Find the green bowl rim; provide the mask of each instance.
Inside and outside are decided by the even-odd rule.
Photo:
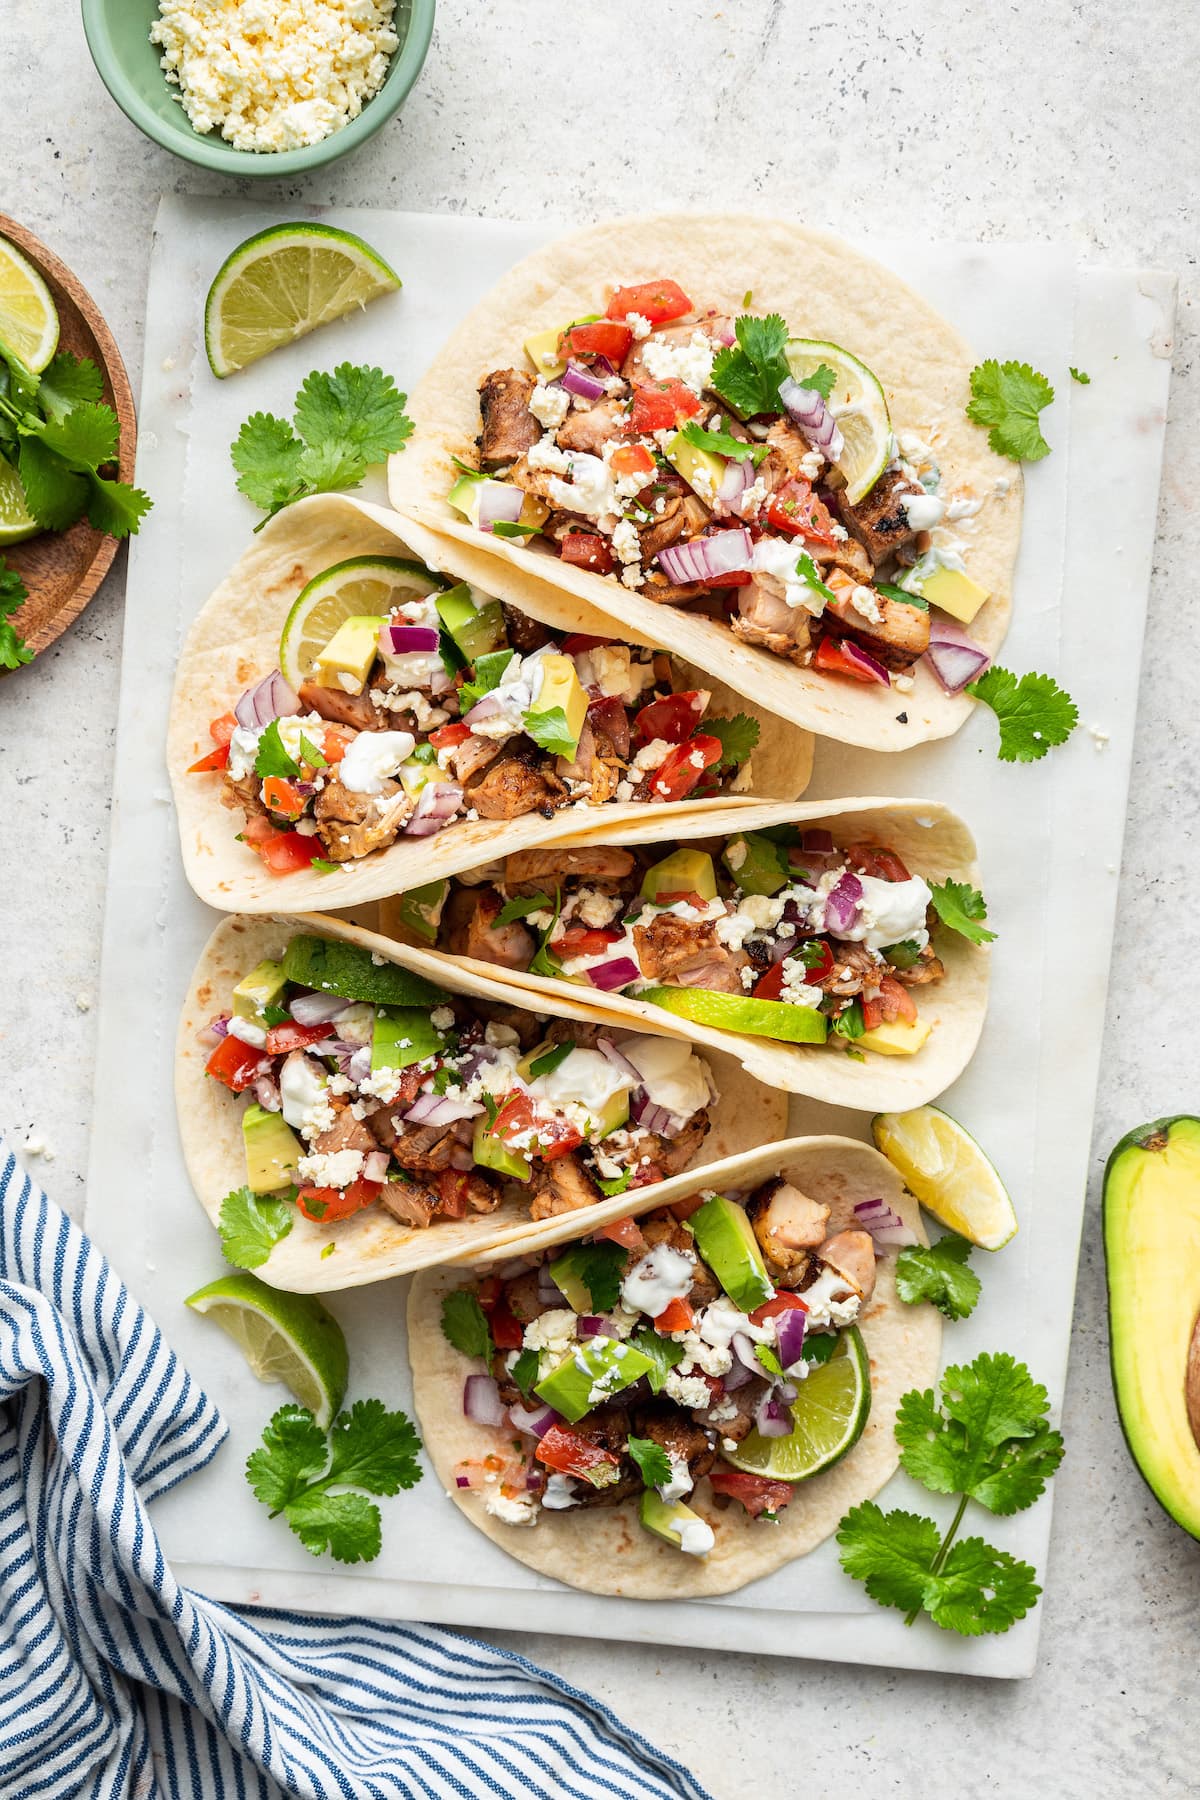
[[[375,135],[400,109],[420,75],[429,50],[434,24],[436,0],[412,0],[408,31],[389,68],[385,83],[354,120],[317,144],[286,151],[264,152],[238,150],[218,136],[211,138],[193,131],[181,106],[179,114],[191,137],[171,135],[146,105],[112,44],[103,0],[82,0],[83,23],[90,54],[102,81],[117,106],[143,134],[182,159],[199,166],[246,178],[278,178],[315,169],[346,155]]]

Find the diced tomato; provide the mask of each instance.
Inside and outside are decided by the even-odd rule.
[[[562,358],[598,356],[606,357],[616,368],[622,363],[632,343],[632,329],[628,326],[608,319],[595,322],[571,326],[563,333],[558,346]]]
[[[452,1168],[440,1171],[432,1177],[431,1184],[438,1195],[440,1216],[450,1218],[461,1218],[466,1215],[468,1204],[467,1196],[470,1172],[459,1171]]]
[[[762,1000],[780,1000],[782,992],[785,971],[783,959],[775,963],[761,976],[752,989],[752,998]]]
[[[535,1127],[536,1153],[542,1161],[549,1162],[568,1154],[580,1147],[584,1140],[580,1131],[566,1119],[556,1118],[552,1120],[537,1120]]]
[[[903,882],[911,879],[908,869],[900,857],[891,849],[860,843],[847,846],[845,852],[847,859],[858,872],[869,877],[892,882]]]
[[[625,477],[644,474],[650,476],[656,467],[653,455],[643,444],[631,444],[619,447],[613,454],[610,461],[610,466],[614,474],[619,477]]]
[[[588,717],[594,732],[599,730],[610,740],[617,756],[623,759],[628,756],[630,748],[630,727],[629,718],[624,705],[617,696],[602,696],[589,700]]]
[[[271,1055],[283,1055],[336,1034],[329,1023],[305,1026],[290,1019],[268,1029],[266,1043],[266,1052]]]
[[[263,784],[263,801],[271,811],[291,819],[299,818],[305,810],[305,796],[291,783],[285,779],[273,776],[266,779]]]
[[[714,1491],[740,1501],[749,1515],[755,1519],[765,1512],[776,1513],[789,1503],[794,1493],[793,1484],[772,1480],[763,1476],[720,1468],[710,1472],[709,1480]]]
[[[491,1135],[507,1140],[511,1136],[518,1135],[529,1130],[533,1123],[533,1110],[531,1100],[527,1094],[519,1091],[512,1094],[501,1108],[491,1128]]]
[[[563,653],[572,656],[600,647],[609,646],[619,641],[610,637],[593,636],[585,633],[571,633],[564,638],[561,646]]]
[[[501,1350],[518,1349],[522,1348],[524,1327],[510,1310],[506,1298],[501,1298],[492,1308],[489,1315],[489,1326],[494,1344]]]
[[[807,1305],[800,1296],[788,1290],[780,1290],[769,1300],[765,1302],[749,1315],[753,1324],[760,1326],[768,1319],[790,1310],[808,1311]]]
[[[629,417],[629,427],[636,435],[646,435],[658,430],[672,429],[680,419],[692,418],[701,411],[701,402],[698,396],[683,383],[677,380],[669,380],[635,387],[632,407]]]
[[[609,575],[614,567],[610,548],[605,539],[597,534],[579,531],[568,531],[560,543],[560,559],[569,565],[588,569],[603,575]]]
[[[326,725],[322,734],[322,750],[327,762],[331,764],[340,763],[356,734],[351,728],[335,725]]]
[[[835,957],[831,946],[823,940],[811,939],[805,941],[804,948],[812,958],[819,950],[820,960],[810,962],[807,967],[807,981],[813,985],[818,985],[830,975],[835,965]]]
[[[471,734],[470,727],[461,721],[456,721],[440,727],[431,733],[428,740],[436,750],[457,746],[464,742]]]
[[[321,840],[316,835],[306,836],[294,831],[277,831],[266,817],[257,814],[243,826],[243,839],[260,857],[271,872],[280,875],[309,867],[312,861],[322,853],[323,847]]]
[[[640,743],[648,743],[657,738],[675,744],[681,744],[690,736],[702,717],[707,705],[708,695],[698,690],[690,690],[672,694],[651,701],[638,712],[634,721],[634,734]]]
[[[705,770],[719,762],[723,754],[723,746],[716,737],[698,734],[672,751],[653,775],[650,786],[655,799],[674,801],[683,797],[695,787]]]
[[[204,772],[224,769],[228,764],[230,751],[228,742],[219,745],[212,751],[199,759],[188,767],[187,772]]]
[[[210,724],[210,734],[214,742],[218,745],[228,745],[237,726],[236,714],[231,711],[216,718]]]
[[[667,1334],[690,1330],[695,1320],[694,1310],[689,1301],[683,1297],[671,1301],[668,1305],[653,1321],[656,1331]]]
[[[489,1276],[478,1281],[476,1292],[481,1309],[486,1313],[491,1311],[500,1299],[503,1285],[498,1276]]]
[[[314,1222],[323,1224],[340,1221],[375,1201],[381,1192],[383,1183],[369,1181],[361,1177],[344,1189],[308,1186],[300,1188],[297,1197],[297,1205],[304,1216]]]
[[[230,1033],[223,1037],[206,1064],[206,1072],[235,1092],[241,1092],[250,1086],[264,1064],[266,1053],[264,1049],[247,1044]]]
[[[706,1202],[701,1194],[695,1194],[671,1203],[668,1209],[674,1218],[680,1221],[685,1221]]]
[[[879,998],[870,998],[864,993],[860,998],[860,1005],[864,1031],[874,1031],[883,1021],[883,1007]]]
[[[909,990],[893,977],[884,975],[881,980],[879,1002],[882,1021],[889,1022],[898,1020],[908,1023],[914,1023],[918,1017],[916,1004]]]
[[[693,310],[693,303],[674,280],[666,278],[616,289],[606,309],[608,319],[626,319],[630,313],[635,313],[655,326],[681,317]]]
[[[489,1490],[507,1493],[523,1491],[524,1477],[524,1464],[501,1456],[494,1452],[482,1458],[462,1459],[454,1465],[455,1482],[474,1491]]]
[[[611,1478],[607,1472],[619,1469],[620,1457],[568,1427],[556,1424],[551,1426],[541,1439],[536,1450],[536,1459],[552,1470],[575,1476],[597,1486],[606,1485]]]
[[[554,948],[557,954],[573,957],[582,956],[602,955],[613,944],[620,940],[622,933],[609,929],[572,925],[567,930],[562,938],[556,941]]]
[[[769,497],[766,516],[768,524],[774,529],[790,536],[803,536],[808,539],[832,547],[837,541],[832,530],[834,521],[824,504],[813,492],[810,484],[801,477],[795,477]]]
[[[876,678],[858,666],[847,656],[840,643],[832,637],[823,636],[813,657],[813,666],[827,673],[838,673],[868,684],[874,683]]]
[[[630,1251],[644,1249],[646,1241],[635,1219],[631,1216],[625,1216],[593,1231],[593,1240],[602,1240],[611,1241]]]

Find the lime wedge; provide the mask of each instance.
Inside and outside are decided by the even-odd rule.
[[[26,504],[24,490],[18,472],[0,455],[0,546],[17,543],[36,534],[41,528],[29,512]]]
[[[641,990],[636,997],[698,1024],[745,1034],[801,1043],[825,1043],[829,1021],[816,1008],[768,1000],[761,1000],[697,988],[660,986]]]
[[[294,1294],[274,1289],[251,1273],[238,1273],[219,1278],[188,1297],[185,1303],[198,1313],[213,1318],[240,1347],[253,1374],[262,1382],[281,1381],[301,1404],[309,1408],[323,1428],[329,1425],[345,1394],[348,1375],[348,1353],[341,1327],[316,1296]]]
[[[785,1437],[765,1437],[753,1429],[734,1451],[722,1450],[724,1460],[741,1470],[789,1482],[801,1481],[827,1468],[844,1456],[862,1433],[870,1410],[871,1396],[869,1365],[866,1348],[855,1325],[841,1331],[836,1347],[826,1363],[810,1365],[808,1377],[800,1382],[793,1407],[793,1430]]]
[[[1019,1227],[1012,1201],[994,1167],[972,1136],[948,1114],[930,1105],[900,1114],[879,1114],[871,1123],[877,1147],[900,1173],[909,1189],[939,1222],[983,1249],[996,1250],[1006,1245]]]
[[[59,320],[52,296],[42,276],[8,240],[0,237],[0,343],[21,358],[33,373],[40,373],[53,357],[59,340]]]
[[[844,449],[837,465],[846,482],[847,498],[854,505],[872,489],[892,455],[892,431],[885,397],[880,383],[868,367],[850,353],[829,342],[793,338],[788,341],[784,353],[793,377],[801,384],[823,364],[834,372],[835,378],[827,403],[844,438]]]
[[[210,287],[205,310],[205,345],[213,373],[221,379],[323,325],[401,286],[400,278],[363,239],[336,228],[310,222],[271,227],[245,240],[227,258]]]
[[[447,583],[417,562],[398,558],[362,557],[343,561],[316,575],[299,594],[285,621],[280,641],[279,664],[282,674],[294,688],[307,679],[315,659],[347,617],[363,615],[383,615],[403,602],[418,599],[441,590]]]

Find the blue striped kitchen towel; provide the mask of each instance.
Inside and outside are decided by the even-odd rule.
[[[620,1723],[604,1706],[523,1658],[439,1628],[229,1608],[177,1585],[159,1544],[146,1503],[209,1462],[227,1433],[217,1408],[192,1380],[97,1248],[33,1184],[0,1140],[0,1800],[59,1800],[59,1796],[186,1800],[291,1796],[414,1800],[536,1795],[548,1800],[707,1800],[691,1774]]]

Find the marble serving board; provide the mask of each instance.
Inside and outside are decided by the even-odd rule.
[[[214,381],[203,354],[202,309],[209,278],[234,244],[282,215],[258,204],[166,198],[159,209],[148,299],[138,478],[159,500],[131,551],[101,990],[101,1021],[86,1224],[224,1410],[232,1436],[204,1473],[156,1503],[156,1526],[181,1579],[225,1600],[613,1639],[684,1644],[1000,1676],[1032,1672],[1039,1613],[999,1639],[962,1640],[879,1610],[840,1572],[832,1544],[735,1595],[708,1601],[643,1603],[584,1595],[533,1574],[471,1529],[430,1478],[384,1508],[384,1550],[376,1563],[349,1571],[313,1558],[252,1499],[241,1469],[278,1397],[252,1380],[233,1345],[185,1309],[182,1297],[223,1268],[216,1239],[188,1188],[175,1129],[171,1061],[176,1019],[196,954],[215,921],[183,882],[162,752],[174,664],[187,624],[246,543],[258,516],[235,490],[227,450],[244,416],[260,408],[285,414],[307,369],[347,360],[379,362],[410,390],[449,329],[513,261],[552,234],[550,226],[352,209],[287,208],[360,231],[399,269],[404,291],[225,382]],[[935,796],[962,811],[978,835],[996,947],[991,1009],[977,1058],[945,1102],[993,1154],[1015,1199],[1022,1231],[996,1259],[975,1255],[986,1289],[974,1317],[946,1330],[947,1361],[1002,1347],[1024,1357],[1058,1406],[1062,1398],[1128,781],[1168,385],[1174,282],[1160,273],[1077,271],[1065,248],[901,244],[864,245],[930,298],[983,354],[1027,359],[1050,376],[1059,397],[1043,421],[1055,453],[1027,472],[1025,527],[1005,666],[1049,670],[1072,689],[1082,721],[1071,743],[1034,767],[997,762],[994,720],[981,708],[956,739],[890,758],[821,743],[808,798],[868,792]],[[402,1282],[333,1297],[352,1349],[353,1391],[409,1405]],[[1013,1520],[977,1520],[992,1541],[1046,1570],[1051,1498]],[[870,1135],[867,1116],[795,1101],[792,1128]],[[900,1475],[887,1488],[887,1503],[947,1513]],[[1112,528],[1112,474],[1120,463],[1120,524]],[[137,1084],[127,1079],[129,1043],[139,1045]],[[1087,389],[1069,381],[1069,363],[1092,373]]]

